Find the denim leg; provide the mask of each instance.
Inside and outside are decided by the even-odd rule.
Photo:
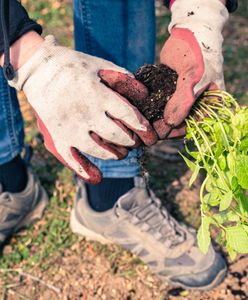
[[[86,0],[74,0],[75,48],[79,51],[103,58],[111,61],[120,66],[124,67],[133,72],[140,66],[147,63],[153,63],[155,55],[155,15],[154,0],[100,0],[96,1]],[[91,161],[99,167],[102,172],[104,177],[133,177],[139,174],[140,168],[137,159],[137,153],[141,151],[133,150],[129,152],[128,157],[120,161],[112,160],[103,160],[94,158],[88,156]]]
[[[9,86],[3,75],[2,68],[0,68],[0,165],[10,161],[17,155],[21,152],[24,144],[24,136],[23,121],[18,101],[15,90]]]

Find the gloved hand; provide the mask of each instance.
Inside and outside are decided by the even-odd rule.
[[[40,130],[43,134],[46,147],[52,153],[65,165],[71,169],[83,179],[91,183],[98,183],[101,179],[101,172],[81,154],[79,150],[85,153],[101,159],[117,159],[125,157],[128,151],[126,147],[135,147],[139,137],[145,144],[150,145],[156,142],[156,135],[149,123],[127,100],[111,90],[102,83],[97,73],[102,69],[108,69],[118,71],[124,82],[128,78],[131,89],[133,81],[138,94],[142,92],[143,86],[134,81],[127,75],[127,71],[105,60],[74,51],[61,46],[57,45],[53,36],[48,36],[39,48],[23,66],[17,71],[14,79],[8,83],[19,90],[23,90],[36,114]]]
[[[161,63],[165,64],[176,71],[179,76],[175,93],[166,105],[164,113],[164,122],[159,121],[155,124],[155,128],[160,138],[165,138],[170,133],[172,129],[179,126],[179,130],[173,129],[174,137],[182,134],[183,130],[182,122],[188,116],[189,112],[197,97],[206,89],[224,89],[222,45],[223,40],[222,31],[224,24],[228,18],[228,12],[225,6],[218,0],[175,0],[171,7],[172,19],[169,28],[170,36],[164,45],[160,55]]]

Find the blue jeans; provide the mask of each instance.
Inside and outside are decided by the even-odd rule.
[[[131,71],[135,71],[140,66],[146,63],[153,63],[155,54],[155,17],[154,0],[100,0],[96,1],[86,0],[74,0],[75,46],[76,50],[109,60]],[[23,146],[23,124],[16,96],[14,91],[8,87],[1,71],[0,79],[0,165],[10,160],[20,152]],[[91,161],[101,169],[104,177],[134,177],[140,172],[137,160],[137,150],[130,151],[126,159],[120,161],[110,160],[107,161],[89,157]]]
[[[0,68],[0,165],[6,163],[10,161],[21,152],[24,144],[24,137],[23,122],[15,90],[9,86],[7,82],[4,78],[2,68]]]

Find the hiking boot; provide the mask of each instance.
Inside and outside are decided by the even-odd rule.
[[[9,238],[16,232],[22,228],[30,225],[41,218],[46,207],[48,202],[48,197],[45,191],[36,177],[31,171],[30,169],[27,169],[28,175],[28,182],[26,187],[21,193],[16,193],[2,192],[2,188],[0,183],[0,248],[2,248],[7,240]]]
[[[113,209],[100,213],[92,210],[87,199],[86,189],[84,183],[78,179],[76,201],[71,216],[71,225],[72,231],[85,237],[90,240],[98,241],[104,244],[111,243],[117,244],[137,255],[149,266],[153,273],[157,274],[160,278],[169,282],[174,285],[189,289],[200,289],[205,290],[212,289],[223,281],[227,271],[226,263],[220,254],[216,253],[211,245],[206,255],[203,254],[196,245],[196,234],[193,229],[189,229],[184,225],[179,224],[165,209],[161,207],[161,202],[152,192],[146,189],[143,178],[135,178],[135,187],[119,198]]]

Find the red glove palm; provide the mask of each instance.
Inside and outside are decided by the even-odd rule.
[[[198,0],[176,0],[172,6],[172,20],[169,29],[171,35],[164,45],[160,55],[161,63],[165,64],[176,71],[179,75],[176,90],[174,94],[165,107],[164,116],[164,122],[160,121],[156,122],[155,128],[160,138],[166,138],[169,134],[174,137],[183,134],[183,123],[196,99],[205,89],[224,89],[222,46],[223,39],[221,33],[224,24],[228,16],[227,8],[218,0],[210,0],[206,1]],[[177,129],[171,130],[178,127]]]

